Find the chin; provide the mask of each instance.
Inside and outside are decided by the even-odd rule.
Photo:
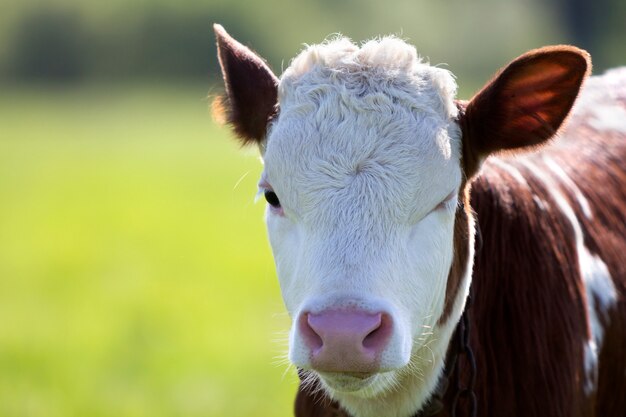
[[[371,398],[391,388],[393,379],[394,371],[382,373],[345,373],[317,372],[324,387],[329,394],[334,397],[346,395],[364,398]]]

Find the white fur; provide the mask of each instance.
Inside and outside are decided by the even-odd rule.
[[[611,70],[600,76],[595,76],[587,79],[585,88],[576,103],[572,112],[572,119],[578,118],[582,120],[588,119],[589,124],[595,129],[599,131],[613,131],[621,133],[626,133],[626,108],[619,102],[618,98],[626,96],[626,68],[620,68]]]
[[[599,105],[594,108],[593,112],[595,117],[589,121],[591,126],[598,130],[613,130],[622,133],[626,133],[626,109],[617,105]]]
[[[454,100],[456,85],[450,72],[422,63],[412,46],[392,36],[358,46],[343,37],[306,48],[282,75],[279,87],[280,116],[268,132],[263,179],[277,193],[285,213],[283,217],[268,209],[266,219],[284,301],[294,321],[302,311],[317,311],[354,305],[367,310],[389,312],[395,328],[381,359],[382,372],[363,382],[344,376],[321,374],[326,391],[357,417],[406,417],[416,412],[436,386],[452,331],[463,309],[470,281],[472,254],[468,257],[467,273],[449,319],[443,326],[436,326],[443,311],[447,278],[453,258],[453,226],[462,171],[460,165],[461,137]],[[290,360],[299,367],[310,368],[309,353],[295,324],[290,335]],[[450,195],[455,196],[435,210]]]

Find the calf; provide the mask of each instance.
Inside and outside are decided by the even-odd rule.
[[[259,145],[265,164],[259,187],[267,201],[266,221],[284,301],[293,322],[288,355],[300,371],[301,383],[296,402],[296,416],[406,417],[453,413],[453,408],[472,408],[475,395],[479,416],[625,416],[626,412],[626,200],[626,71],[616,71],[588,80],[566,130],[560,130],[591,70],[589,54],[571,46],[548,47],[528,52],[511,62],[468,102],[455,101],[456,85],[450,72],[422,62],[412,46],[391,36],[357,46],[343,37],[305,48],[278,80],[263,60],[216,25],[218,52],[227,92],[215,102],[215,113],[232,125],[242,143]],[[458,349],[456,328],[462,317],[470,348]],[[470,290],[474,294],[471,319],[464,312]],[[459,403],[456,383],[471,384]],[[447,380],[453,368],[459,381]]]

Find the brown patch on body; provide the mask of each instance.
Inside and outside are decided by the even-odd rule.
[[[482,415],[531,416],[576,416],[583,407],[582,383],[584,379],[584,341],[587,336],[584,293],[578,268],[573,229],[540,182],[527,179],[532,189],[526,188],[502,170],[488,164],[473,185],[472,203],[483,233],[483,250],[476,256],[473,276],[474,304],[472,310],[474,326],[472,341],[478,367],[476,389]],[[550,204],[551,210],[543,211],[532,198],[535,193]]]
[[[626,407],[626,397],[617,393],[626,393],[626,264],[623,257],[626,251],[626,135],[616,131],[598,131],[594,130],[583,112],[580,118],[573,120],[571,129],[578,134],[570,139],[571,147],[555,146],[550,155],[559,166],[561,166],[587,200],[591,208],[592,217],[588,219],[575,197],[570,193],[566,194],[569,204],[573,209],[584,233],[584,244],[590,253],[599,257],[606,264],[618,297],[615,305],[608,311],[598,310],[597,315],[604,332],[604,338],[598,354],[598,382],[596,391],[588,400],[594,412],[593,416],[622,416]],[[626,108],[626,89],[622,89],[620,99],[613,102]],[[593,301],[596,307],[601,306],[601,300],[585,300],[589,302]]]

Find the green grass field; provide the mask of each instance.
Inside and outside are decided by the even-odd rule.
[[[176,89],[124,87],[69,90],[39,89],[4,91],[0,98],[0,417],[37,417],[282,416],[290,416],[297,377],[280,359],[284,354],[289,319],[284,312],[262,220],[263,204],[253,202],[261,166],[254,150],[240,151],[225,129],[212,125],[205,88],[187,86]]]

